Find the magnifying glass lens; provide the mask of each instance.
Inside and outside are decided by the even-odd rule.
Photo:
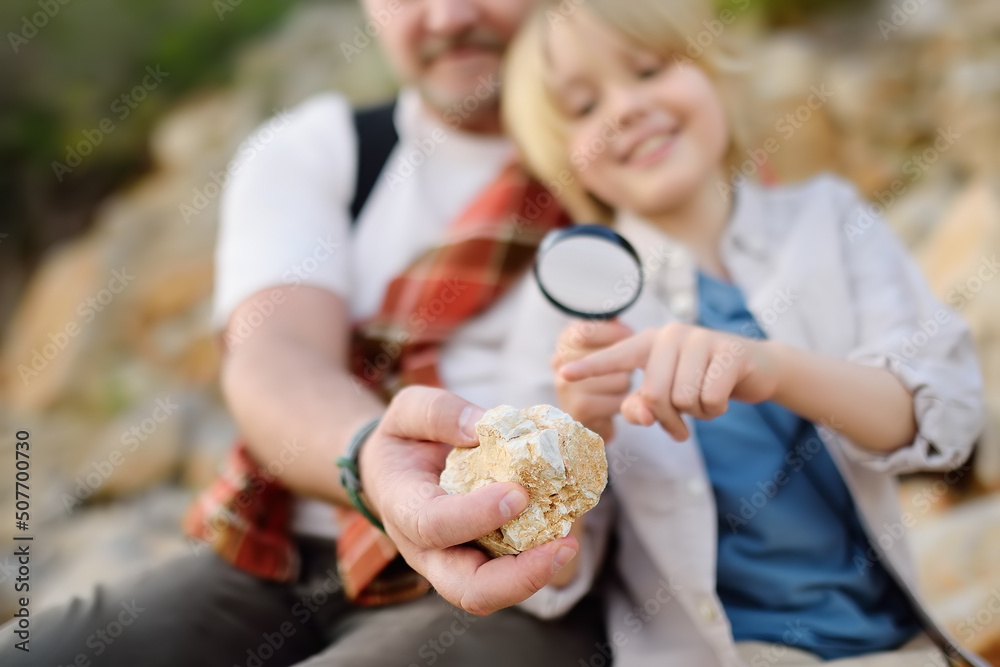
[[[542,243],[535,263],[535,276],[541,290],[551,303],[564,312],[576,317],[608,319],[621,313],[635,302],[641,290],[642,280],[641,264],[637,254],[629,242],[609,228],[596,225],[580,225],[551,232]]]

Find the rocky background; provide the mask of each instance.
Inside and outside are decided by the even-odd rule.
[[[0,352],[0,433],[30,430],[32,444],[33,612],[89,589],[96,580],[126,577],[195,547],[179,535],[178,520],[193,494],[211,479],[235,431],[215,387],[220,355],[209,326],[218,181],[236,147],[261,120],[319,91],[338,89],[360,103],[389,97],[394,87],[375,46],[365,46],[347,62],[339,44],[353,41],[364,22],[352,4],[300,5],[273,33],[240,51],[231,82],[191,95],[157,122],[149,138],[149,169],[141,179],[103,199],[87,232],[49,250],[25,287],[4,330]],[[908,0],[876,3],[817,21],[776,22],[754,10],[753,2],[735,2],[695,39],[709,44],[722,29],[746,42],[752,54],[746,77],[754,103],[745,105],[750,137],[742,172],[792,182],[829,169],[849,177],[885,216],[914,253],[935,291],[971,324],[979,348],[990,412],[988,428],[970,467],[955,477],[921,476],[904,479],[902,496],[917,525],[901,528],[917,546],[920,574],[934,613],[962,641],[1000,665],[1000,284],[996,254],[1000,251],[1000,11],[992,0]],[[0,555],[0,618],[12,609],[13,558]],[[13,507],[13,490],[6,475],[0,485],[0,507]],[[3,460],[14,460],[10,437],[0,443]]]

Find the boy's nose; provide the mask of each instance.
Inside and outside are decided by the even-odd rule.
[[[626,127],[644,116],[648,111],[648,101],[644,95],[633,86],[625,84],[612,85],[609,93],[611,100],[610,108],[612,113],[612,121],[621,127]]]

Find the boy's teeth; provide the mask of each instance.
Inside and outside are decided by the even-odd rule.
[[[658,135],[649,138],[640,143],[636,150],[633,153],[633,159],[641,158],[659,148],[666,139],[663,135]]]

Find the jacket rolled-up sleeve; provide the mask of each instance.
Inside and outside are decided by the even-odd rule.
[[[965,462],[984,425],[982,378],[970,330],[959,314],[936,299],[905,247],[881,219],[872,215],[870,207],[848,186],[841,187],[842,229],[847,231],[844,251],[850,289],[856,306],[857,345],[848,358],[857,363],[886,368],[895,375],[912,395],[917,431],[912,443],[888,454],[872,451],[843,438],[845,455],[875,471],[898,474],[924,470],[949,470]]]

